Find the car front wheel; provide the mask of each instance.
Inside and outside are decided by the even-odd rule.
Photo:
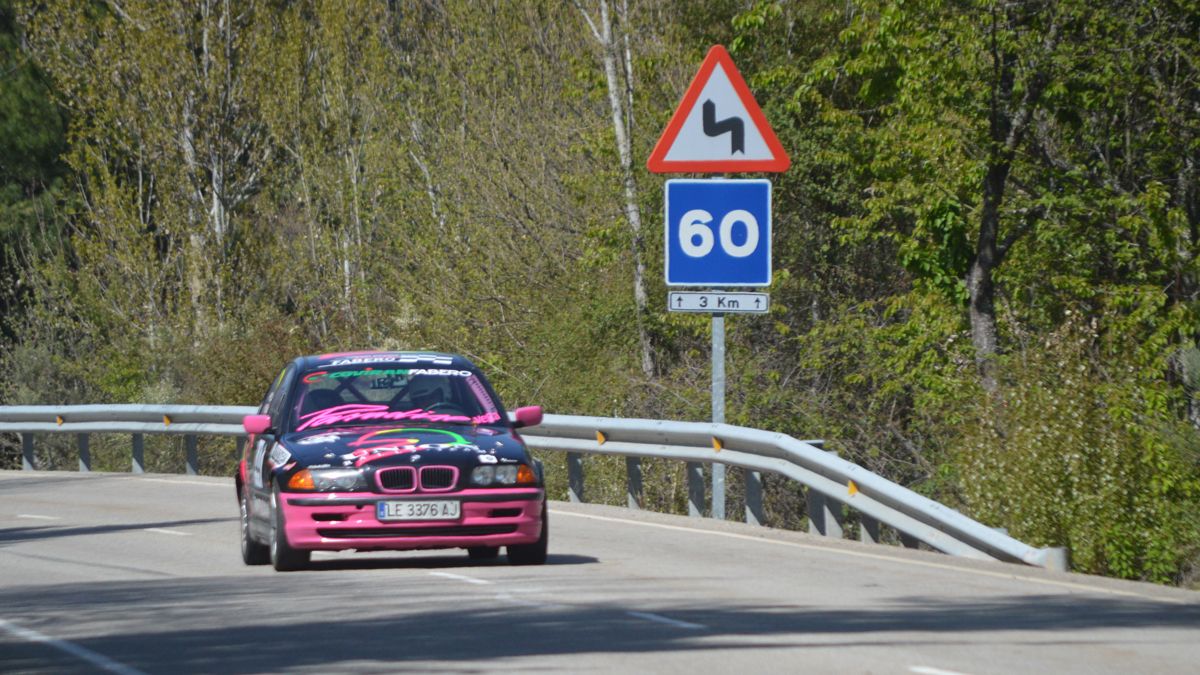
[[[491,546],[476,546],[467,548],[469,559],[474,560],[487,560],[497,558],[499,551],[499,547]]]
[[[310,552],[306,550],[300,550],[292,548],[287,540],[285,523],[278,486],[274,486],[271,497],[271,524],[270,561],[276,571],[292,571],[301,569],[307,565],[310,559]]]
[[[248,501],[245,487],[242,488],[239,501],[240,506],[241,553],[244,563],[248,565],[264,565],[270,562],[270,552],[267,546],[253,539],[250,532]]]

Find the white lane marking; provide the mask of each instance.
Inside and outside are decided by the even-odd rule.
[[[430,575],[456,580],[478,585],[490,585],[492,582],[467,576],[444,572],[438,572],[430,572]]]
[[[21,627],[6,620],[0,618],[0,630],[21,639],[31,642],[44,644],[89,663],[103,670],[121,675],[145,675],[143,672],[85,648],[67,641],[54,638],[30,629]]]
[[[143,528],[144,531],[155,533],[177,536],[191,536],[191,533],[163,528]]]
[[[32,514],[19,514],[15,517],[25,519],[48,520],[60,520],[60,517]]]
[[[205,482],[181,479],[177,480],[146,478],[133,478],[128,480],[134,480],[144,482],[153,482],[170,484],[175,485],[193,485],[226,489],[230,489],[233,485],[225,482],[218,483],[214,482]]]
[[[673,619],[660,615],[651,613],[634,611],[628,611],[627,614],[633,617],[686,629],[703,629],[707,626]]]
[[[563,606],[549,603],[545,603],[518,598],[508,593],[500,593],[495,596],[497,600],[520,606],[533,608],[546,609],[562,607]]]
[[[1091,586],[1084,584],[976,569],[920,560],[910,559],[838,548],[769,539],[733,533],[696,529],[678,526],[555,510],[549,512],[557,516],[575,517],[697,534],[717,536],[765,544],[791,547],[860,558],[884,561],[920,567],[958,572],[980,576],[1045,585],[1104,594],[1139,598],[1175,604],[1193,604],[1183,599],[1156,596],[1128,591]]]
[[[967,675],[961,672],[941,669],[925,666],[910,666],[908,671],[922,675]]]

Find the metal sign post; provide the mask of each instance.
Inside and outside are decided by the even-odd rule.
[[[725,389],[726,385],[725,364],[725,318],[723,314],[715,313],[712,317],[712,423],[725,423]],[[725,519],[725,465],[715,461],[712,465],[712,518],[721,520]]]
[[[675,180],[665,182],[665,279],[667,286],[766,287],[771,285],[771,183],[765,180]],[[647,169],[656,173],[694,173],[785,172],[791,161],[724,47],[712,46],[647,161]],[[725,422],[725,313],[767,313],[770,300],[766,293],[743,293],[715,290],[708,292],[671,292],[668,296],[668,311],[712,313],[712,419],[715,424]],[[689,515],[702,516],[705,488],[701,463],[687,463]],[[746,472],[746,522],[761,523],[761,479],[757,472]],[[725,465],[712,462],[712,518],[725,519]]]

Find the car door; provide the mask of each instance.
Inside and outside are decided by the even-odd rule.
[[[250,513],[251,527],[260,533],[269,527],[271,480],[271,466],[269,462],[270,453],[277,442],[279,432],[285,420],[285,406],[297,369],[293,363],[282,372],[264,398],[259,410],[259,414],[266,414],[272,417],[272,425],[268,432],[250,437],[247,443],[244,458],[247,470],[246,481],[250,498]]]

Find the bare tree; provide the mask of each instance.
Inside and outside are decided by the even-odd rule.
[[[627,5],[623,5],[620,20],[623,39],[613,35],[618,23],[610,9],[608,0],[599,0],[599,22],[595,21],[579,0],[574,1],[600,47],[620,164],[626,216],[631,232],[631,251],[634,261],[634,295],[643,375],[653,377],[655,370],[655,359],[646,321],[648,300],[645,285],[645,266],[642,255],[643,237],[640,210],[637,203],[636,181],[633,172],[631,143],[633,82],[632,57],[628,42]]]

